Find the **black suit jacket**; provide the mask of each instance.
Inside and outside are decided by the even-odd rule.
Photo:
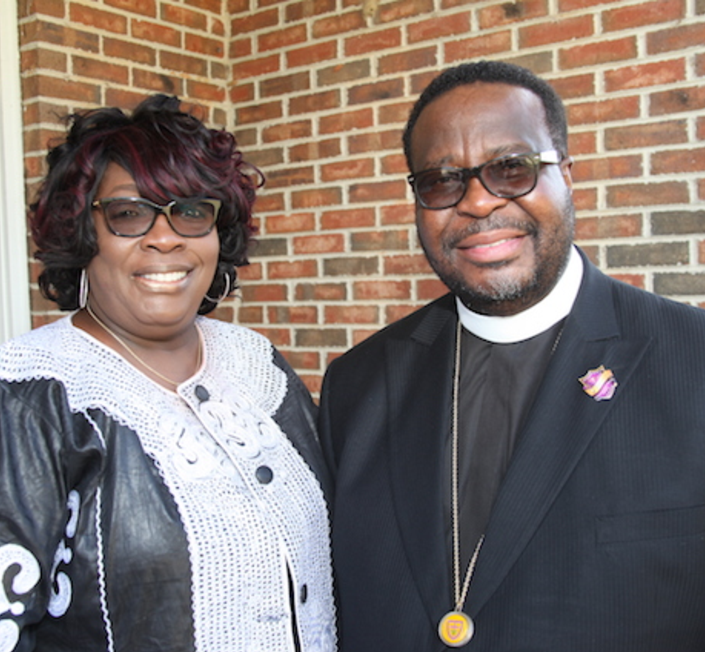
[[[705,312],[660,298],[611,279],[586,262],[580,291],[518,442],[490,518],[465,607],[476,623],[476,634],[464,650],[493,652],[685,652],[705,650]],[[447,516],[443,512],[443,496],[449,482],[441,452],[450,427],[454,339],[457,317],[453,297],[448,295],[374,335],[331,364],[323,386],[319,427],[327,460],[337,480],[332,510],[334,559],[338,590],[342,652],[435,652],[446,649],[437,636],[437,622],[451,607],[452,593]],[[612,399],[599,402],[585,394],[577,378],[602,364],[613,371],[619,384]]]

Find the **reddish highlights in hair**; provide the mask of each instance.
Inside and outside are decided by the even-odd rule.
[[[45,265],[39,279],[41,291],[63,309],[70,310],[78,307],[78,282],[81,271],[98,252],[96,237],[90,207],[107,165],[111,162],[119,164],[133,176],[141,196],[163,205],[173,199],[198,197],[219,199],[222,203],[216,226],[220,240],[218,268],[208,295],[216,298],[226,290],[226,284],[235,287],[235,267],[246,264],[248,244],[254,231],[252,215],[256,186],[261,184],[262,177],[258,170],[245,162],[232,134],[222,130],[209,129],[193,115],[181,111],[178,98],[159,94],[151,97],[141,103],[129,117],[118,108],[106,108],[69,116],[70,128],[65,142],[51,149],[47,156],[49,170],[30,213],[32,235],[37,248],[36,257]],[[199,312],[204,313],[215,308],[215,303],[205,299]]]

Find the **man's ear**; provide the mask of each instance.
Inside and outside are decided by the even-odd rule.
[[[572,191],[573,185],[572,176],[571,171],[574,160],[572,156],[567,156],[560,162],[560,169],[566,184],[568,188]]]

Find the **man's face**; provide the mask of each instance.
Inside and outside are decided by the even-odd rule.
[[[570,159],[558,165],[541,166],[536,187],[526,195],[513,199],[497,198],[485,189],[476,177],[470,180],[466,193],[456,206],[439,210],[424,209],[417,201],[416,220],[420,241],[434,271],[471,310],[488,315],[511,315],[522,311],[540,301],[554,286],[566,263],[573,235],[574,213],[571,195]],[[527,89],[506,84],[477,82],[455,88],[437,98],[424,108],[413,130],[411,144],[411,158],[414,174],[429,168],[448,167],[471,168],[503,155],[546,151],[554,149],[545,121],[545,113],[540,99]]]

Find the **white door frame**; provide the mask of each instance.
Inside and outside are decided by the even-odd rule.
[[[0,4],[0,343],[31,328],[28,262],[28,246],[25,212],[25,189],[23,151],[23,135],[17,4],[16,0],[3,0]]]

